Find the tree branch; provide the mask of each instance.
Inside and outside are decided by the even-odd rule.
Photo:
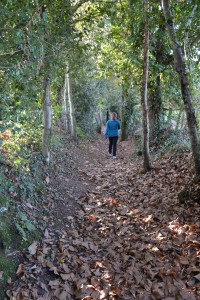
[[[14,69],[16,67],[6,67],[0,66],[0,69]]]
[[[10,55],[11,56],[22,51],[22,49],[18,50],[17,50],[13,52],[8,53],[4,53],[0,54],[0,56],[5,56]]]

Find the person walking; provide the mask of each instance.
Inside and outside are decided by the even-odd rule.
[[[111,119],[107,121],[106,125],[105,138],[109,138],[109,155],[115,159],[116,159],[117,144],[118,138],[118,131],[120,128],[120,123],[117,119],[117,114],[114,112],[112,112],[111,117]]]

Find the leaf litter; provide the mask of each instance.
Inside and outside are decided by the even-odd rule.
[[[14,300],[28,300],[32,299],[43,300],[57,299],[62,300],[83,299],[81,300],[122,299],[154,300],[158,299],[169,300],[179,300],[184,299],[191,300],[200,299],[200,222],[199,218],[200,206],[194,202],[189,205],[185,203],[180,204],[177,196],[179,192],[191,179],[191,153],[165,155],[154,162],[154,169],[145,175],[142,171],[142,159],[126,154],[127,141],[119,144],[119,160],[113,161],[105,156],[106,150],[103,141],[99,140],[92,146],[93,160],[88,158],[79,168],[79,179],[95,188],[86,191],[82,196],[72,198],[76,208],[73,213],[62,220],[62,224],[57,231],[54,224],[49,225],[41,242],[35,241],[30,245],[26,253],[24,263],[20,264],[16,272],[18,279],[8,283],[7,298]],[[100,153],[98,149],[103,149],[105,153]],[[60,210],[64,207],[61,201]]]

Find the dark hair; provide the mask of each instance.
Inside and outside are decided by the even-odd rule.
[[[116,112],[112,112],[111,116],[113,120],[116,120],[117,118],[117,113]]]

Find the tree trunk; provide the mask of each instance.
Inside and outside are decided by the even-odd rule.
[[[128,137],[127,128],[127,118],[126,114],[127,116],[126,105],[126,98],[127,94],[124,86],[122,86],[122,101],[121,118],[121,132],[120,139],[121,141],[125,141]]]
[[[102,126],[101,113],[97,112],[95,115],[96,123],[97,123],[96,132],[99,134],[103,133],[102,132]]]
[[[183,130],[186,126],[186,119],[185,121],[186,117],[185,119],[185,113],[183,113],[182,116],[181,120],[181,124],[180,128]]]
[[[155,61],[151,68],[152,68],[152,73],[153,77],[151,81],[149,80],[148,87],[148,91],[149,121],[149,129],[150,137],[149,139],[152,146],[159,144],[162,122],[162,116],[163,118],[162,109],[162,103],[161,82],[162,74],[165,67],[172,63],[172,56],[168,53],[166,53],[166,46],[164,40],[166,30],[166,26],[163,21],[163,14],[159,16],[161,22],[160,23],[157,32],[154,37],[155,42],[152,42],[151,45],[152,49],[151,52],[154,57]]]
[[[149,86],[148,89],[149,94],[148,98],[149,114],[149,132],[150,136],[149,137],[150,143],[152,146],[159,143],[159,139],[161,123],[162,102],[161,97],[161,89],[160,87],[161,83],[160,79],[160,75],[158,75],[154,83]]]
[[[51,116],[52,118],[51,111],[50,90],[50,80],[45,78],[44,80],[43,78],[43,98],[42,96],[43,104],[43,126],[44,124],[42,143],[42,153],[47,163],[51,162],[50,161],[50,144],[51,126]]]
[[[143,153],[144,161],[143,163],[145,172],[150,171],[152,167],[151,164],[149,150],[149,123],[148,112],[147,95],[147,91],[148,73],[149,57],[148,59],[149,43],[149,33],[147,20],[145,20],[144,35],[144,39],[143,60],[143,74],[141,92],[141,98],[142,118],[143,138]],[[147,3],[145,3],[145,9],[147,9]]]
[[[170,106],[168,113],[167,120],[170,124],[172,119],[172,114],[173,110]]]
[[[177,123],[176,122],[175,132],[177,132],[179,130],[181,118],[182,113],[182,109],[181,108],[178,114]]]
[[[177,39],[173,21],[173,18],[171,14],[169,0],[162,0],[163,8],[170,39],[173,46],[173,50],[175,61],[176,70],[178,74],[178,77],[180,82],[183,101],[187,118],[187,122],[191,144],[192,152],[194,161],[196,176],[200,179],[200,145],[198,135],[197,133],[196,120],[194,109],[192,106],[192,102],[189,83],[186,72],[185,63],[184,63],[182,51]]]
[[[67,72],[66,70],[64,83],[63,90],[62,107],[62,122],[64,129],[64,130],[68,132],[69,130],[69,107],[67,99],[68,95],[67,84]]]
[[[106,123],[109,119],[110,117],[109,113],[109,110],[107,108],[106,115]]]
[[[71,135],[75,140],[76,138],[76,133],[75,120],[74,109],[72,97],[71,90],[71,83],[70,81],[69,68],[67,64],[67,68],[66,77],[67,83],[68,99],[69,107],[70,123],[70,129]]]
[[[188,33],[189,32],[186,32],[184,42],[185,57],[187,61],[188,68],[191,76],[192,76],[193,70],[191,63],[190,57],[190,53],[188,43],[189,38]],[[190,15],[187,21],[186,26],[187,27],[189,27],[191,24],[193,17],[195,13],[198,8],[198,4],[196,3],[193,7],[192,13]]]
[[[188,68],[190,73],[191,76],[193,72],[192,67],[190,60],[189,50],[188,41],[188,32],[186,32],[186,34],[184,42],[185,57],[186,59],[188,64]]]

